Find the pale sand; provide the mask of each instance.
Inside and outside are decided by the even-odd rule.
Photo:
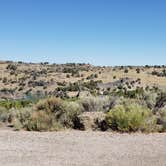
[[[12,131],[2,130],[0,132],[0,165],[3,166],[166,166],[166,134],[137,134],[120,134],[105,132],[87,132],[75,131],[53,132],[40,133],[38,132],[30,132],[20,131],[16,132]]]

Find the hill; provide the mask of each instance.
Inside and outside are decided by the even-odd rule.
[[[35,96],[39,97],[53,95],[63,97],[73,97],[77,96],[79,92],[83,91],[87,91],[92,94],[101,94],[105,93],[107,94],[112,92],[119,88],[124,88],[124,87],[128,90],[133,90],[139,87],[144,89],[149,88],[157,88],[166,89],[166,71],[165,73],[166,66],[119,66],[113,67],[97,66],[93,66],[89,64],[77,64],[73,63],[61,64],[49,64],[48,62],[40,63],[28,63],[18,62],[4,61],[0,61],[0,99],[20,99]]]

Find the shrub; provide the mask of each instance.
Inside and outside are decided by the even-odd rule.
[[[166,104],[166,93],[162,92],[161,92],[156,99],[155,110],[155,112],[159,109],[163,108]]]
[[[104,131],[105,129],[104,123],[105,115],[103,112],[85,112],[81,114],[82,115],[77,116],[77,120],[75,124],[75,129],[84,130],[100,130]]]
[[[66,78],[70,78],[70,75],[68,74],[67,73]]]
[[[141,70],[139,69],[141,68],[136,68],[136,72],[139,74]]]
[[[50,112],[55,113],[63,110],[64,109],[63,106],[63,101],[61,99],[53,97],[47,99],[41,100],[35,105],[35,109],[39,111],[42,110],[47,112],[50,113]]]
[[[7,77],[4,77],[2,81],[3,83],[7,83],[8,82]]]
[[[93,80],[94,78],[98,78],[98,74],[92,74],[90,75],[85,79],[89,80]]]
[[[116,79],[116,76],[113,76],[113,79]]]
[[[81,98],[80,104],[82,105],[83,111],[84,112],[94,112],[101,111],[105,111],[104,109],[108,104],[109,106],[110,100],[108,96],[104,96],[106,97],[86,97],[82,99]]]
[[[24,108],[19,110],[13,109],[10,110],[9,118],[8,121],[13,125],[16,130],[25,129],[31,131],[47,131],[56,130],[60,129],[60,124],[58,124],[58,123],[52,114],[44,111],[40,111],[34,110],[33,109],[29,107],[30,108]]]
[[[42,131],[58,130],[64,128],[74,128],[74,124],[77,117],[80,113],[80,106],[79,104],[75,102],[69,102],[60,100],[62,99],[52,97],[44,100],[38,101],[40,102],[36,104],[35,109],[31,116],[28,124],[26,128],[29,130]]]
[[[125,68],[124,73],[128,73],[128,69],[126,69]]]
[[[20,119],[14,119],[13,122],[14,129],[17,131],[22,129],[23,127],[20,121],[18,120]]]
[[[0,107],[0,121],[3,122],[7,122],[9,117],[9,113],[7,109],[4,107]]]
[[[5,101],[0,101],[0,106],[5,107],[7,109],[15,108],[18,109],[25,107],[31,104],[33,102],[30,100],[3,100]]]
[[[141,106],[137,104],[131,104],[127,106],[125,105],[121,105],[117,106],[111,110],[109,111],[111,112],[107,113],[106,120],[107,123],[111,129],[116,130],[123,132],[134,132],[139,130],[146,131],[146,127],[149,126],[146,122],[147,122],[147,119],[152,117],[152,114],[150,110]],[[156,125],[155,120],[153,120],[153,125]]]
[[[17,66],[14,64],[9,64],[6,68],[6,69],[13,70],[13,71],[17,70]]]
[[[89,90],[93,90],[97,89],[98,81],[89,80],[91,81],[87,82],[84,82],[82,86],[88,88]]]
[[[149,109],[153,109],[155,106],[157,97],[157,93],[151,93],[153,92],[149,93],[146,92],[144,96],[144,100],[143,100],[146,104],[146,105]]]
[[[59,121],[62,125],[63,123],[63,126],[73,128],[75,128],[75,124],[79,115],[81,114],[81,110],[82,110],[81,106],[78,102],[74,101],[76,102],[65,102],[64,105],[64,110],[65,110],[63,114],[59,117]]]
[[[34,111],[31,116],[29,121],[28,122],[26,126],[27,130],[42,131],[46,131],[59,130],[60,128],[60,124],[58,124],[58,122],[54,119],[55,118],[46,112],[42,111]]]
[[[9,110],[9,117],[8,122],[12,124],[16,130],[18,130],[22,128],[27,129],[27,126],[29,122],[31,115],[33,111],[34,110],[30,107],[26,107],[28,108],[17,109],[13,109],[15,108]]]
[[[164,110],[159,110],[158,113],[158,124],[161,125],[161,131],[164,132],[166,131],[166,109],[162,109]]]

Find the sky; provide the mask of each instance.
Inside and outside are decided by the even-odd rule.
[[[33,62],[68,63],[69,62],[90,63],[96,65],[151,65],[166,64],[166,0],[0,0],[0,60],[7,60]]]

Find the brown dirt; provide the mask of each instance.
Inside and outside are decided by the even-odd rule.
[[[166,166],[166,134],[150,134],[146,135],[137,133],[138,134],[122,134],[103,132],[88,132],[74,131],[52,132],[38,133],[40,132],[31,132],[19,131],[19,132],[4,130],[0,130],[0,165],[7,166],[134,166]]]

